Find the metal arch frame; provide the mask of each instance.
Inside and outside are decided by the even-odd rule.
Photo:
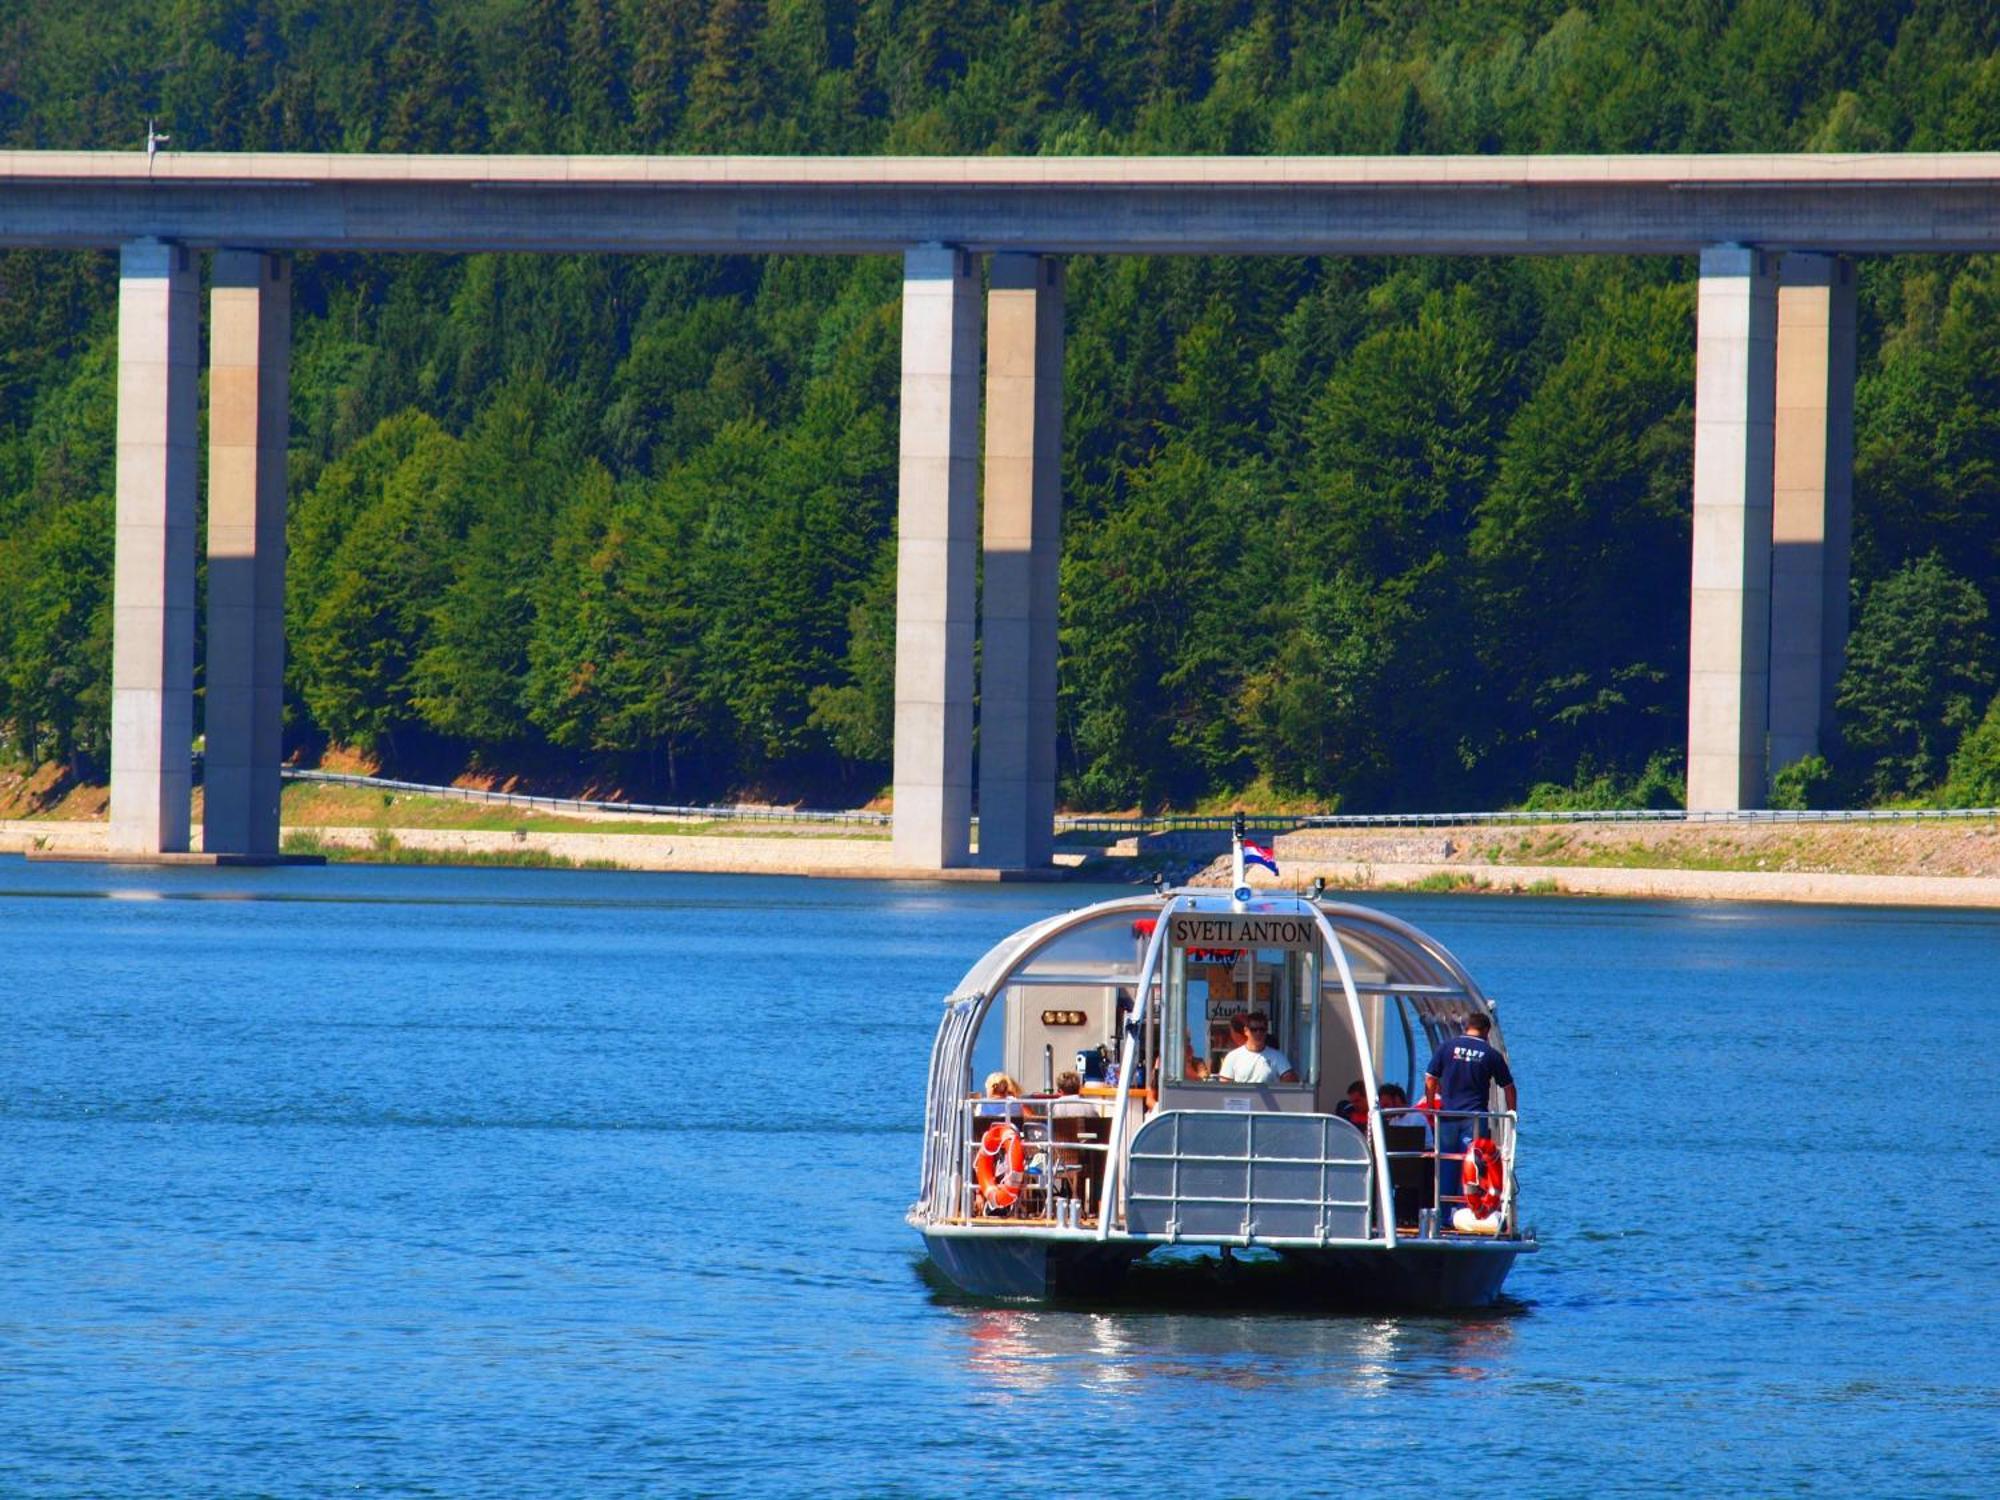
[[[1334,959],[1348,1007],[1355,1038],[1364,1044],[1358,1047],[1367,1100],[1379,1101],[1380,1090],[1374,1064],[1374,1047],[1366,1044],[1367,1031],[1352,971],[1337,931],[1319,902],[1309,901],[1317,926]],[[1369,1107],[1368,1130],[1376,1166],[1377,1208],[1384,1248],[1394,1251],[1398,1243],[1382,1108]]]
[[[1465,990],[1467,998],[1491,1013],[1493,1005],[1476,982],[1449,950],[1420,928],[1386,912],[1352,903],[1320,901],[1312,904],[1331,921],[1349,917],[1362,924],[1377,926],[1416,949],[1450,976]]]
[[[1189,899],[1183,891],[1170,894],[1161,909],[1141,967],[1137,1002],[1125,1024],[1120,1053],[1120,1070],[1110,1132],[1113,1149],[1107,1155],[1103,1183],[1100,1193],[1096,1238],[1101,1243],[1109,1240],[1118,1193],[1123,1186],[1123,1155],[1126,1149],[1125,1130],[1128,1115],[1134,1060],[1133,1053],[1149,1019],[1161,955],[1164,949],[1171,916],[1180,903]]]

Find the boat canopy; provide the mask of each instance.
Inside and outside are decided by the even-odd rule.
[[[947,999],[947,1004],[984,998],[1013,980],[1016,972],[1031,967],[1044,970],[1057,963],[1067,966],[1073,958],[1080,969],[1102,971],[1115,962],[1119,967],[1131,967],[1133,946],[1132,921],[1153,916],[1162,904],[1155,896],[1121,899],[1057,914],[1007,936],[974,964]],[[1136,971],[1128,982],[1137,983]]]
[[[1011,934],[981,957],[953,990],[946,1004],[977,1002],[1018,981],[1138,983],[1134,936],[1144,936],[1165,903],[1159,895],[1119,899],[1054,915]],[[1339,902],[1320,902],[1319,907],[1342,940],[1360,992],[1402,995],[1423,1020],[1440,1024],[1463,1015],[1467,1002],[1490,1013],[1492,1006],[1462,966],[1443,946],[1414,926],[1384,912]],[[1303,909],[1312,904],[1305,898],[1283,897],[1282,904]],[[1270,900],[1270,892],[1260,892],[1260,905]]]

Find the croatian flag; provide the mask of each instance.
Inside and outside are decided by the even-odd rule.
[[[1269,870],[1274,876],[1279,874],[1279,868],[1272,851],[1269,847],[1245,839],[1242,844],[1243,857],[1245,865],[1259,865]]]

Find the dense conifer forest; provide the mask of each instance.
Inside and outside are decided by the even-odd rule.
[[[1078,807],[1184,806],[1235,795],[1345,809],[1675,801],[1685,720],[1694,265],[1678,259],[1080,259],[1070,265],[1060,750],[1064,800]],[[899,265],[892,259],[312,256],[295,267],[288,735],[361,747],[395,766],[581,767],[658,794],[867,797],[885,782],[890,748]],[[2000,149],[2000,11],[1983,0],[1603,0],[1338,0],[178,0],[0,1],[0,145],[135,149],[151,115],[180,150],[904,153],[1342,153]],[[1832,762],[1787,770],[1787,800],[1999,799],[2000,260],[1938,257],[1873,260],[1862,267],[1852,644]],[[115,345],[113,256],[0,254],[0,727],[12,756],[101,769],[107,740]]]

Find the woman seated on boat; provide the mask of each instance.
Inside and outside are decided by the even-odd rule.
[[[987,1076],[984,1085],[984,1099],[975,1107],[975,1117],[982,1119],[1003,1119],[1018,1123],[1023,1119],[1024,1110],[1019,1101],[1021,1090],[1019,1084],[1003,1071],[995,1071]]]
[[[1297,1071],[1282,1051],[1268,1045],[1269,1021],[1263,1012],[1252,1012],[1245,1019],[1245,1041],[1224,1059],[1218,1074],[1223,1081],[1241,1084],[1294,1083],[1299,1081]]]

